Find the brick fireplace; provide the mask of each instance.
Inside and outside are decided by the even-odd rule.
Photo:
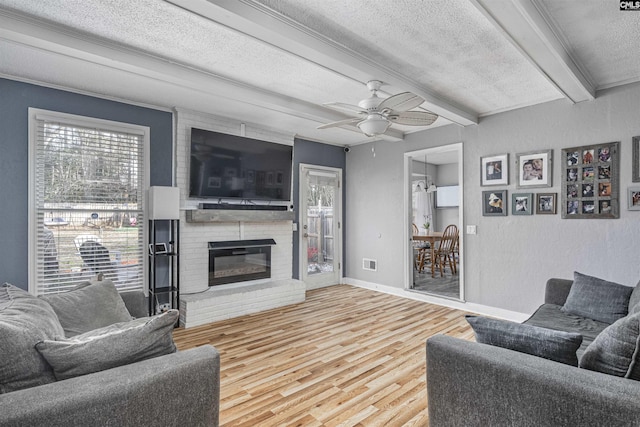
[[[180,259],[180,274],[181,296],[180,321],[183,326],[189,327],[304,301],[306,288],[303,282],[292,279],[293,261],[293,220],[262,220],[260,216],[244,218],[232,221],[188,222],[185,209],[198,209],[201,200],[190,200],[185,197],[188,193],[189,129],[193,127],[232,134],[239,134],[240,122],[185,110],[176,110],[176,185],[181,188]],[[248,240],[259,240],[272,239],[277,243],[270,246],[269,278],[232,281],[209,287],[209,243]],[[253,128],[247,123],[245,135],[276,142],[293,143],[291,136]],[[252,267],[258,266],[256,261]]]

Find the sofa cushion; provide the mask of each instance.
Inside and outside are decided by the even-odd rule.
[[[86,282],[67,292],[40,296],[52,306],[59,319],[67,338],[116,323],[129,321],[133,318],[128,311],[114,284],[109,279],[97,282]]]
[[[577,366],[578,362],[576,352],[582,342],[582,336],[579,334],[553,330],[530,325],[495,319],[467,315],[466,318],[473,329],[478,343],[488,344],[541,357],[562,363]]]
[[[0,288],[0,393],[5,393],[49,383],[56,381],[52,369],[46,361],[35,349],[36,342],[63,336],[64,332],[53,309],[45,302],[23,290],[5,282]]]
[[[544,328],[567,332],[577,333],[583,335],[583,342],[577,352],[578,360],[587,347],[609,324],[584,317],[566,313],[562,311],[562,306],[553,304],[542,304],[532,316],[523,323]]]
[[[581,358],[579,366],[582,368],[622,377],[640,380],[640,326],[640,313],[624,317],[608,327],[588,346]]]
[[[586,317],[603,322],[611,324],[617,320],[627,315],[629,306],[629,301],[633,288],[576,272],[574,272],[574,282],[562,310],[567,313]]]
[[[172,331],[179,315],[179,310],[170,310],[162,314],[148,318],[142,318],[115,324],[69,338],[63,338],[55,340],[45,340],[38,343],[36,348],[52,366],[56,378],[60,380],[104,370],[175,352],[176,348],[172,336]]]

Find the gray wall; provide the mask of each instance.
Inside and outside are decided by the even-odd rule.
[[[173,134],[172,113],[155,110],[5,79],[0,79],[0,180],[0,234],[4,243],[0,246],[0,282],[8,282],[27,290],[28,268],[28,142],[28,108],[31,107],[146,126],[151,127],[151,169],[150,173],[151,185],[172,185],[173,145]]]
[[[295,222],[299,224],[300,220],[299,201],[299,167],[300,163],[337,168],[343,170],[342,177],[344,185],[347,182],[345,170],[346,154],[343,147],[336,146],[314,142],[295,138],[294,143],[293,187],[293,199],[295,214]],[[299,257],[300,233],[298,229],[293,236],[293,278],[299,279]],[[345,230],[346,226],[343,227],[343,259],[342,264],[344,267],[344,254],[346,253]],[[346,197],[345,191],[343,191],[343,214],[342,223],[344,224],[346,207],[345,203]],[[343,275],[347,274],[343,269]]]
[[[404,277],[403,178],[403,154],[408,151],[460,142],[464,144],[464,223],[477,225],[478,235],[465,235],[465,280],[467,301],[522,313],[530,313],[543,301],[545,281],[550,277],[571,278],[574,270],[632,286],[640,279],[640,252],[637,245],[640,240],[640,212],[627,210],[627,188],[631,183],[631,137],[640,134],[640,85],[635,84],[599,92],[596,100],[573,105],[561,100],[482,118],[478,125],[463,127],[452,125],[409,135],[404,143],[376,142],[354,147],[346,160],[350,178],[347,184],[347,237],[349,248],[346,259],[350,278],[402,289]],[[564,220],[559,215],[483,217],[481,213],[481,191],[488,189],[480,186],[480,156],[509,153],[511,166],[508,192],[515,192],[515,174],[513,163],[516,153],[538,150],[553,149],[553,188],[532,189],[532,192],[561,192],[560,156],[562,148],[621,140],[620,199],[620,219]],[[362,271],[361,264],[363,257],[379,259],[378,272]],[[372,157],[372,144],[377,155]]]
[[[459,208],[436,208],[436,218],[437,218],[435,231],[443,231],[450,224],[454,224],[460,228],[459,219]],[[437,173],[436,184],[439,186],[458,185],[458,163],[453,164],[441,165],[437,167]]]

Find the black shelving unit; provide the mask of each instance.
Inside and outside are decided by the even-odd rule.
[[[160,313],[160,307],[167,307],[171,309],[179,309],[180,296],[179,273],[179,220],[150,220],[149,221],[149,286],[149,312],[151,316]],[[167,252],[161,253],[153,249],[164,242]]]

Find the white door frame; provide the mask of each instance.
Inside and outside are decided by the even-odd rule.
[[[324,287],[343,282],[342,238],[343,229],[342,212],[343,208],[342,191],[343,186],[342,177],[342,169],[338,168],[303,163],[299,163],[299,225],[298,229],[299,241],[299,267],[298,277],[306,283],[308,289],[312,289]],[[322,172],[333,173],[337,174],[338,186],[335,196],[334,216],[336,229],[334,235],[334,275],[331,279],[327,279],[328,275],[317,276],[325,280],[318,280],[314,277],[309,278],[307,274],[307,258],[305,238],[306,212],[306,187],[307,181],[304,171],[310,169]]]
[[[428,148],[404,153],[404,187],[405,191],[404,200],[404,228],[406,235],[406,243],[404,246],[404,258],[405,262],[404,275],[405,290],[410,289],[413,281],[413,269],[412,222],[412,189],[411,162],[414,157],[422,156],[444,152],[457,151],[458,163],[459,200],[458,215],[458,220],[460,225],[459,236],[459,249],[461,261],[458,271],[459,279],[459,299],[465,302],[464,287],[464,265],[465,261],[464,250],[464,201],[463,146],[463,142]]]

